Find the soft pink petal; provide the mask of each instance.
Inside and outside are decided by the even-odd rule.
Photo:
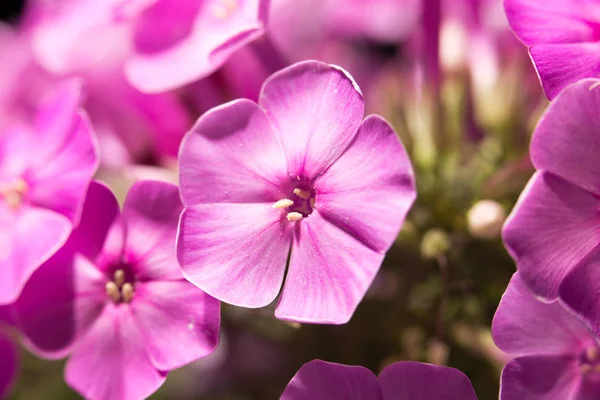
[[[186,208],[181,216],[178,243],[178,258],[186,278],[204,291],[222,301],[232,304],[251,308],[266,306],[274,300],[281,288],[291,241],[292,233],[287,220],[283,221],[281,211],[273,208],[271,204],[203,204]]]
[[[571,269],[575,265],[600,243],[600,215],[598,211],[600,200],[594,195],[550,173],[537,171],[523,193],[503,229],[503,239],[508,251],[515,260],[523,281],[538,295],[551,299],[556,298],[558,286],[562,280]]]
[[[233,203],[274,202],[284,197],[280,191],[281,181],[287,179],[286,159],[277,136],[273,131],[261,108],[249,100],[236,100],[211,110],[202,116],[185,138],[181,147],[179,161],[181,193],[184,204],[189,205],[201,203]]]
[[[282,294],[275,312],[277,318],[301,322],[341,324],[348,322],[375,276],[383,259],[383,254],[371,249],[347,233],[323,218],[318,211],[314,211],[310,216],[298,222],[296,226],[290,262]]]
[[[280,400],[384,400],[376,377],[370,370],[360,366],[351,366],[317,360],[313,360],[303,365],[292,379],[281,396]]]
[[[123,209],[123,216],[127,225],[127,257],[129,262],[137,266],[137,279],[144,280],[156,280],[179,279],[183,278],[177,259],[176,248],[176,241],[179,218],[183,209],[177,186],[171,184],[155,181],[142,181],[137,183],[129,190]]]
[[[364,104],[362,96],[356,84],[347,72],[338,67],[315,61],[306,61],[292,65],[274,74],[265,82],[260,97],[259,104],[266,110],[267,116],[279,136],[287,157],[289,172],[307,179],[313,179],[323,172],[344,152],[355,136],[362,119],[364,111]]]
[[[536,168],[548,171],[584,189],[600,195],[600,179],[598,178],[600,146],[600,129],[597,125],[597,112],[600,107],[600,88],[590,90],[594,85],[599,84],[600,80],[589,79],[575,83],[561,93],[549,107],[540,121],[532,138],[531,147],[531,157]]]
[[[587,343],[591,341],[591,336],[587,328],[559,302],[546,303],[534,296],[521,280],[519,273],[516,273],[509,284],[496,311],[492,325],[492,334],[496,345],[503,351],[513,356],[534,355],[558,355],[575,354]]]
[[[0,398],[4,398],[8,393],[17,374],[19,366],[19,355],[15,344],[1,333],[0,334],[0,360],[2,360],[0,363]]]
[[[144,339],[140,330],[135,324],[135,319],[129,307],[125,305],[116,306],[110,303],[104,310],[102,314],[83,339],[79,342],[66,366],[65,377],[67,383],[86,398],[97,400],[136,400],[148,397],[158,389],[165,381],[165,373],[158,371],[152,364],[148,356]]]
[[[378,377],[382,388],[384,400],[396,400],[400,399],[415,400],[478,400],[468,377],[462,372],[456,369],[442,366],[418,362],[405,361],[397,362],[386,367]]]
[[[166,371],[177,368],[213,352],[219,342],[220,308],[220,302],[206,294],[190,283],[184,280],[178,281],[148,282],[136,285],[135,298],[131,305],[133,313],[145,339],[148,352],[153,364],[157,369]]]
[[[326,219],[347,232],[374,250],[384,252],[391,246],[399,231],[402,223],[416,196],[413,170],[407,154],[392,128],[379,116],[370,116],[362,123],[355,140],[345,153],[314,183],[317,194],[315,207]]]

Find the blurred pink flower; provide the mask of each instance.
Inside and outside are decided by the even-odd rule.
[[[187,278],[206,292],[225,302],[246,307],[262,307],[272,302],[280,291],[291,245],[291,259],[284,287],[275,313],[277,318],[318,323],[344,323],[349,320],[377,272],[386,252],[393,242],[416,195],[412,167],[405,151],[392,128],[379,116],[370,116],[361,122],[364,112],[363,98],[355,83],[344,70],[324,63],[310,61],[296,64],[272,75],[264,84],[258,104],[248,100],[238,100],[218,107],[203,115],[184,139],[179,159],[181,193],[185,208],[181,218],[178,245],[178,257]]]
[[[176,260],[175,243],[178,220],[182,207],[176,186],[161,182],[143,181],[134,185],[129,192],[121,215],[116,199],[108,188],[95,182],[90,185],[80,223],[65,246],[49,260],[32,276],[14,307],[16,319],[26,338],[26,345],[37,354],[51,359],[71,354],[66,366],[66,381],[85,397],[100,400],[122,399],[129,400],[145,398],[162,386],[167,372],[211,353],[219,343],[220,303],[184,280]]]
[[[75,82],[71,82],[60,89],[51,101],[41,107],[32,126],[19,124],[11,126],[0,133],[0,265],[0,304],[7,304],[15,301],[30,275],[62,246],[67,239],[73,227],[77,225],[87,188],[99,164],[95,140],[86,117],[79,109],[80,86]]]
[[[15,343],[3,334],[1,330],[0,331],[0,399],[3,399],[8,393],[17,374],[19,365],[19,355]]]

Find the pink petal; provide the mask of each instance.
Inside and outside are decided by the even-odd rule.
[[[546,303],[534,297],[522,281],[518,273],[516,273],[509,284],[496,312],[492,325],[492,334],[496,345],[503,351],[513,356],[534,355],[553,355],[576,354],[586,342],[591,341],[591,336],[587,328],[561,304],[557,301]]]
[[[552,100],[559,94],[559,92],[570,84],[585,78],[596,78],[600,77],[600,43],[579,43],[575,44],[543,44],[535,45],[530,48],[530,54],[542,83],[544,91],[548,98]]]
[[[148,397],[158,389],[165,381],[165,373],[158,371],[152,364],[146,352],[144,339],[140,330],[135,324],[135,319],[129,307],[122,305],[117,306],[110,304],[104,310],[102,314],[83,339],[79,342],[66,366],[65,377],[67,383],[85,397],[97,400],[136,400]]]
[[[186,278],[204,291],[222,301],[239,306],[254,308],[268,305],[275,299],[281,287],[291,240],[291,230],[290,225],[281,220],[281,210],[274,209],[271,204],[202,204],[186,208],[181,216],[178,243],[178,258]]]
[[[575,83],[565,90],[555,99],[539,122],[532,139],[531,148],[531,157],[536,168],[550,172],[580,187],[600,196],[600,180],[598,174],[600,147],[600,128],[597,128],[597,111],[600,107],[600,89],[589,89],[600,81],[588,79]]]
[[[135,298],[131,306],[137,324],[142,331],[150,358],[157,369],[166,371],[177,368],[213,352],[219,342],[220,308],[219,301],[207,295],[188,282],[182,281],[145,282],[136,286]]]
[[[364,104],[362,96],[356,84],[346,71],[338,67],[315,61],[307,61],[292,65],[274,74],[264,83],[260,97],[259,104],[266,110],[267,116],[279,136],[288,161],[289,171],[306,179],[313,179],[323,172],[344,152],[355,136],[362,119],[364,111]]]
[[[39,208],[23,205],[16,211],[8,208],[6,204],[0,202],[0,265],[0,305],[12,303],[16,300],[25,284],[33,272],[59,249],[66,241],[71,231],[72,227],[67,218],[54,212]]]
[[[415,200],[416,194],[413,170],[407,154],[392,128],[379,116],[370,116],[362,123],[355,140],[342,156],[321,176],[315,182],[316,193],[316,208],[325,219],[347,232],[369,247],[379,252],[385,252],[395,240],[408,211]]]
[[[201,203],[235,203],[274,202],[282,198],[280,191],[280,181],[288,179],[286,160],[277,136],[271,128],[262,109],[249,100],[236,100],[211,110],[202,116],[185,138],[182,144],[179,159],[181,194],[184,204],[189,205]]]
[[[183,278],[177,259],[176,250],[176,241],[179,218],[183,209],[177,186],[157,181],[142,181],[135,184],[128,192],[123,209],[123,216],[127,224],[127,251],[130,262],[138,267],[136,272],[139,280],[156,280],[179,279]]]
[[[314,211],[311,215],[301,221],[297,222],[289,267],[282,294],[275,312],[277,318],[302,322],[340,324],[346,323],[351,317],[375,276],[384,257],[381,253],[374,251],[347,233],[323,218],[318,211]]]
[[[537,294],[551,300],[557,297],[558,285],[571,269],[575,265],[600,243],[600,215],[598,211],[600,200],[592,194],[550,173],[538,171],[532,178],[519,200],[503,229],[503,238],[508,251],[515,260],[523,281]]]
[[[14,343],[9,339],[0,333],[0,360],[3,360],[0,363],[0,398],[4,398],[8,393],[15,379],[19,366],[19,356],[18,351]]]
[[[221,0],[206,1],[198,12],[192,26],[187,26],[189,33],[167,48],[163,42],[161,51],[149,52],[138,51],[125,65],[125,71],[130,82],[140,90],[146,92],[160,92],[176,88],[207,76],[221,66],[233,52],[262,35],[266,21],[268,1],[264,0],[240,0],[232,3],[234,8],[228,9]],[[158,23],[153,21],[149,13],[145,22],[155,27]],[[159,21],[164,18],[164,14],[157,13],[153,15]],[[148,35],[155,35],[154,30],[149,30]],[[223,11],[227,15],[220,15]],[[172,21],[172,25],[178,22]]]
[[[380,373],[379,380],[382,388],[384,400],[396,400],[400,398],[410,400],[477,400],[474,390],[467,376],[457,369],[441,366],[418,362],[404,361],[389,365]]]
[[[383,400],[380,388],[375,375],[369,370],[360,366],[349,366],[317,360],[313,360],[303,365],[292,379],[281,396],[280,400]]]

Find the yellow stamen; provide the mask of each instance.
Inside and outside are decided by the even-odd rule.
[[[221,0],[212,7],[212,14],[218,18],[224,19],[230,17],[235,11],[239,6],[238,0]]]
[[[286,208],[294,204],[295,203],[291,200],[287,199],[281,199],[274,203],[272,207],[277,209],[281,209]]]
[[[123,270],[119,269],[120,270],[115,271],[114,275],[113,280],[118,287],[121,288],[125,282],[125,274]]]
[[[105,288],[107,296],[111,298],[115,303],[119,301],[120,299],[120,294],[119,289],[115,283],[111,281],[110,281],[106,283]]]
[[[302,219],[303,218],[302,214],[301,214],[297,212],[291,212],[287,214],[286,218],[290,221],[298,221]]]
[[[126,303],[130,303],[132,300],[134,296],[134,290],[133,286],[129,283],[125,283],[122,288],[122,295],[123,299]]]
[[[293,193],[299,197],[305,200],[309,199],[311,197],[311,193],[309,191],[303,190],[299,188],[295,188],[297,189],[294,189]]]
[[[592,362],[596,361],[598,358],[599,354],[598,350],[595,346],[591,346],[586,349],[586,353],[587,361]]]

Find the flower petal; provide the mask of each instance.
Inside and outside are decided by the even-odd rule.
[[[144,337],[150,358],[157,369],[166,371],[177,368],[213,352],[219,342],[220,308],[219,301],[209,296],[185,280],[180,281],[146,282],[136,286],[135,298],[131,305],[137,324],[140,328]]]
[[[163,182],[153,181],[142,181],[135,184],[128,192],[123,209],[123,216],[127,224],[127,251],[130,263],[138,266],[137,277],[141,280],[153,280],[182,279],[183,275],[177,261],[176,248],[176,241],[179,218],[183,209],[177,186]]]
[[[457,369],[441,366],[418,362],[403,361],[389,365],[381,372],[379,379],[383,392],[384,400],[395,400],[399,397],[414,400],[477,400],[474,390],[467,376]]]
[[[301,322],[343,324],[349,320],[374,278],[382,262],[384,255],[371,249],[323,218],[318,211],[314,211],[310,216],[301,221],[297,222],[289,267],[284,286],[275,314],[277,318]]]
[[[178,243],[178,258],[186,278],[204,291],[222,301],[235,305],[252,308],[266,306],[274,300],[281,287],[292,236],[290,225],[282,221],[281,210],[274,209],[271,204],[202,204],[186,208],[181,216]]]
[[[573,399],[572,394],[579,383],[579,369],[575,359],[565,356],[529,356],[517,358],[511,361],[504,367],[501,379],[500,400],[526,399],[531,400],[558,400]]]
[[[316,207],[325,219],[349,233],[369,247],[380,252],[385,252],[391,246],[399,231],[402,223],[416,196],[413,170],[407,154],[392,128],[380,116],[369,116],[361,125],[355,140],[342,156],[321,176],[315,182],[316,193]]]
[[[66,365],[65,378],[68,384],[85,397],[97,400],[111,400],[115,399],[130,400],[135,400],[147,397],[158,389],[165,381],[166,374],[157,370],[152,364],[146,352],[144,339],[128,306],[111,304],[106,306],[102,314],[86,335],[78,344]]]
[[[597,128],[597,111],[600,107],[600,89],[589,89],[594,85],[600,82],[600,80],[587,79],[576,83],[567,88],[554,101],[541,119],[532,138],[531,147],[531,157],[536,168],[550,172],[574,184],[600,196],[600,180],[598,174],[600,147],[600,128]],[[596,50],[600,53],[600,47]]]
[[[522,281],[518,271],[513,277],[504,294],[494,317],[492,325],[492,333],[495,344],[503,351],[513,356],[534,355],[564,355],[578,352],[583,343],[590,341],[591,336],[587,328],[559,302],[546,303],[534,297]]]
[[[550,173],[538,171],[532,178],[507,221],[503,230],[503,238],[508,251],[515,260],[523,281],[537,294],[551,300],[557,297],[558,286],[569,270],[600,243],[600,216],[598,212],[600,201],[596,196]]]
[[[338,67],[315,61],[306,61],[293,65],[273,74],[264,84],[260,95],[259,104],[266,110],[267,116],[279,136],[288,160],[289,171],[306,179],[313,179],[323,172],[344,152],[355,136],[364,114],[364,101],[356,84],[346,71]]]
[[[18,371],[19,363],[19,356],[18,351],[14,343],[9,339],[0,333],[0,360],[3,360],[0,364],[0,398],[4,398],[10,389]]]
[[[287,168],[286,159],[278,139],[260,107],[249,100],[237,100],[213,109],[202,116],[184,139],[181,147],[179,160],[181,195],[185,206],[201,203],[233,203],[274,202],[281,199],[280,182],[287,179]]]
[[[359,366],[351,366],[317,360],[313,360],[303,365],[292,379],[281,396],[281,400],[383,400],[380,388],[375,375],[369,369]]]

